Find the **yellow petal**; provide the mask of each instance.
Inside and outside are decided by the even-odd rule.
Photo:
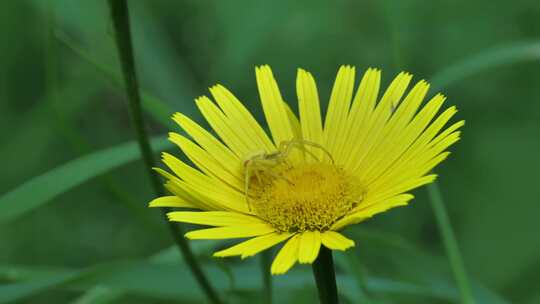
[[[394,128],[394,131],[387,133],[384,137],[384,141],[379,144],[377,148],[373,150],[369,157],[365,158],[363,163],[355,164],[355,170],[360,173],[359,178],[368,181],[372,181],[386,171],[387,168],[396,162],[411,145],[421,134],[443,104],[445,98],[441,95],[438,95],[431,100],[427,104],[414,118],[412,122],[405,127]]]
[[[240,191],[244,191],[244,187],[243,176],[237,174],[233,174],[229,171],[217,160],[207,152],[197,145],[185,137],[179,134],[170,132],[169,135],[169,140],[179,146],[186,156],[206,174],[212,176],[216,179],[218,179],[232,187]]]
[[[265,65],[256,68],[256,74],[257,84],[264,113],[275,144],[277,147],[283,141],[291,140],[294,136],[294,132],[289,119],[280,91],[269,66]]]
[[[181,113],[176,113],[173,118],[197,143],[222,165],[232,174],[241,178],[243,173],[243,169],[242,162],[238,156],[234,154],[231,150],[224,145],[216,138],[199,125]]]
[[[196,224],[215,226],[235,226],[257,224],[264,224],[266,223],[256,217],[233,212],[221,211],[209,211],[205,212],[197,211],[193,212],[187,211],[174,211],[167,214],[170,221],[173,221]]]
[[[268,137],[264,130],[251,114],[233,94],[224,87],[218,84],[210,88],[210,92],[228,118],[230,120],[235,122],[236,126],[235,130],[247,141],[249,141],[249,145],[258,150],[262,149],[268,152],[275,150],[275,147]]]
[[[180,179],[172,174],[160,168],[154,168],[152,169],[162,176],[167,179],[164,186],[170,192],[181,199],[192,203],[197,206],[197,208],[205,210],[212,210],[216,208],[204,202],[207,200],[202,200],[202,197],[195,192],[190,189],[185,182]]]
[[[296,83],[300,120],[301,124],[302,136],[303,139],[313,142],[318,143],[322,142],[322,127],[319,97],[315,81],[313,77],[309,72],[299,69],[298,71]]]
[[[299,255],[298,259],[300,264],[311,264],[317,258],[319,251],[321,243],[321,236],[319,231],[307,231],[300,234],[299,247]]]
[[[426,151],[419,157],[414,160],[416,166],[409,171],[412,176],[419,176],[425,174],[424,169],[425,164],[430,162],[439,155],[450,146],[460,140],[461,131],[457,131],[448,135],[448,136],[440,141],[435,145],[431,147]]]
[[[284,274],[297,262],[298,258],[299,240],[299,236],[295,235],[285,243],[285,244],[278,253],[273,262],[271,266],[271,273],[274,275]]]
[[[398,170],[394,174],[392,177],[386,177],[386,183],[375,183],[369,187],[375,192],[380,190],[378,189],[387,189],[393,187],[397,184],[403,183],[410,180],[415,179],[428,173],[436,165],[446,157],[444,150],[456,142],[460,140],[460,131],[455,132],[450,134],[445,138],[441,140],[435,145],[430,147],[431,143],[427,145],[427,149],[410,160]]]
[[[341,151],[347,139],[343,135],[346,129],[347,119],[354,87],[355,73],[355,68],[348,66],[342,66],[339,70],[333,87],[325,120],[323,135],[323,146],[327,148],[332,155],[341,155]],[[336,162],[341,163],[339,159]]]
[[[293,138],[300,139],[302,138],[302,134],[301,127],[298,117],[296,115],[287,103],[285,101],[284,105],[293,133]]]
[[[249,224],[251,225],[234,226],[230,226],[214,228],[202,229],[188,232],[184,236],[189,239],[221,239],[240,238],[244,238],[258,236],[263,235],[274,232],[276,230],[274,228],[266,224]]]
[[[367,128],[370,116],[375,106],[379,91],[381,76],[381,71],[379,70],[370,68],[365,72],[353,101],[349,115],[347,119],[347,137],[352,141],[348,141],[344,147],[343,154],[342,156],[338,156],[338,158],[343,158],[343,163],[347,164],[351,158],[355,143],[362,142],[367,134]]]
[[[369,218],[377,214],[388,210],[395,207],[402,206],[406,205],[414,196],[410,194],[401,194],[388,199],[382,201],[372,202],[367,202],[363,203],[358,207],[351,211],[351,213],[342,218],[332,225],[331,230],[339,230],[349,225],[356,224]]]
[[[437,134],[452,117],[457,113],[457,109],[453,106],[447,109],[441,114],[437,117],[435,121],[422,133],[414,143],[407,151],[403,156],[403,160],[407,162],[411,159],[413,159],[420,155],[428,149],[430,145],[429,144]],[[442,133],[448,134],[444,132]]]
[[[419,167],[418,159],[421,157],[430,146],[429,144],[435,136],[443,127],[448,121],[457,111],[454,107],[450,107],[437,117],[434,122],[429,125],[408,148],[408,149],[399,156],[392,165],[387,168],[386,171],[374,180],[369,180],[369,187],[376,189],[382,189],[390,187],[394,184],[401,182],[409,176],[411,171]],[[462,120],[448,128],[448,130],[453,131],[464,125]],[[446,130],[440,134],[448,134]]]
[[[180,179],[176,178],[177,179],[167,181],[165,184],[165,188],[173,194],[177,196],[181,197],[185,196],[187,201],[192,201],[199,209],[206,210],[222,210],[239,211],[232,208],[223,205],[219,202],[206,195],[201,193]]]
[[[354,246],[355,246],[355,242],[345,237],[341,234],[337,232],[333,231],[326,231],[321,234],[321,241],[324,246],[330,249],[335,250],[339,250],[343,251]]]
[[[361,141],[357,141],[352,151],[351,156],[348,161],[347,166],[351,166],[351,164],[356,164],[361,163],[366,156],[370,152],[374,145],[380,142],[382,138],[382,131],[385,126],[388,119],[396,108],[400,101],[413,75],[402,72],[394,79],[388,88],[375,109],[369,117],[369,120],[366,126],[366,134]]]
[[[390,119],[385,126],[383,132],[383,139],[394,130],[399,130],[403,129],[416,113],[419,107],[427,93],[430,85],[425,81],[421,80],[414,86],[404,99],[403,101],[393,112]]]
[[[373,190],[374,194],[372,196],[372,200],[383,200],[399,194],[404,193],[411,190],[426,184],[432,183],[436,179],[437,175],[435,174],[431,174],[429,175],[413,179],[407,179],[398,184],[392,186],[388,188],[375,189]]]
[[[445,138],[456,130],[460,128],[465,125],[465,121],[463,120],[462,120],[455,123],[446,129],[438,135],[437,136],[436,138],[431,141],[430,140],[430,145],[434,145],[438,143],[440,141]]]
[[[195,204],[180,198],[177,196],[162,196],[164,197],[160,197],[153,200],[149,203],[149,207],[173,207],[194,208],[200,208]]]
[[[391,83],[374,110],[373,115],[369,118],[372,122],[374,127],[378,127],[384,124],[392,114],[398,106],[404,93],[408,86],[412,78],[411,74],[405,72],[401,72]]]
[[[244,194],[233,189],[233,188],[219,180],[208,176],[184,163],[175,157],[167,153],[162,153],[162,160],[175,174],[185,181],[183,187],[189,190],[193,194],[209,198],[217,210],[230,209],[247,213],[249,209],[246,203]]]
[[[243,137],[238,134],[235,121],[228,119],[222,111],[206,96],[196,99],[196,104],[203,115],[213,129],[231,150],[241,159],[250,153],[254,150],[261,149],[260,147],[252,147]]]
[[[419,166],[416,170],[415,174],[419,175],[420,176],[427,174],[429,172],[436,166],[447,158],[450,154],[450,152],[443,152],[430,160],[424,164]]]
[[[242,259],[252,256],[273,246],[284,241],[293,235],[292,233],[272,233],[262,236],[256,237],[220,251],[213,254],[216,257],[222,257],[235,256],[240,255]]]

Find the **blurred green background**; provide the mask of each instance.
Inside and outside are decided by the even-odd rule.
[[[176,110],[202,121],[192,100],[218,81],[229,88],[261,119],[254,76],[254,65],[271,64],[285,98],[295,105],[295,79],[297,66],[311,71],[317,79],[323,100],[328,97],[339,64],[354,64],[360,73],[368,67],[382,68],[384,86],[402,69],[413,73],[416,80],[431,79],[435,90],[441,90],[460,111],[457,118],[467,120],[462,139],[454,148],[451,158],[435,170],[440,174],[439,184],[479,303],[540,303],[540,241],[538,236],[540,151],[540,4],[536,1],[369,1],[130,1],[136,60],[152,135],[161,135],[175,128],[167,119]],[[0,5],[0,159],[4,160],[0,183],[0,302],[45,303],[199,303],[205,299],[178,258],[158,211],[145,208],[153,196],[134,145],[117,146],[134,139],[127,111],[108,8],[105,1],[31,0],[25,1],[3,1]],[[424,187],[409,207],[396,209],[345,232],[357,241],[357,247],[345,254],[336,254],[343,302],[361,304],[366,295],[359,285],[363,276],[371,303],[457,303],[459,298]],[[247,261],[210,259],[210,253],[222,243],[200,242],[192,244],[216,286],[233,304],[259,300],[260,276],[257,257]],[[274,278],[276,303],[312,303],[316,298],[309,266],[299,266],[289,274]],[[158,139],[157,151],[171,147]],[[24,183],[42,174],[46,175],[18,188]],[[76,164],[68,162],[86,156]],[[363,269],[361,278],[355,269]]]

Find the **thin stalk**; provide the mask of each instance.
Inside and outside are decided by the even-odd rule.
[[[55,38],[56,2],[52,0],[47,9],[47,14],[46,18],[47,22],[45,40],[45,55],[46,59],[45,74],[46,84],[45,89],[46,93],[45,96],[50,109],[50,124],[54,125],[59,134],[63,137],[75,152],[82,154],[91,151],[91,145],[78,133],[76,128],[67,117],[66,113],[63,112],[60,98],[58,82],[58,51]],[[123,204],[131,210],[142,222],[147,228],[156,230],[158,227],[150,219],[147,212],[143,213],[137,201],[114,180],[114,178],[108,175],[98,176],[98,180],[107,191],[112,195],[115,200]]]
[[[146,171],[157,196],[162,196],[165,192],[159,178],[153,173],[154,161],[152,152],[145,127],[141,109],[141,101],[138,82],[135,69],[129,18],[129,12],[126,0],[108,0],[111,11],[119,57],[121,62],[126,91],[128,97],[130,114],[135,130]],[[166,214],[170,211],[169,208],[162,208],[163,216],[174,240],[183,255],[185,261],[189,267],[203,291],[211,302],[217,304],[221,304],[222,302],[208,280],[197,261],[188,243],[183,237],[183,230],[181,226],[167,220]]]
[[[337,284],[336,286],[335,272],[333,262],[332,254],[331,250],[323,246],[322,245],[319,254],[312,266],[320,301],[321,304],[338,304]]]
[[[439,189],[436,183],[433,183],[427,186],[428,192],[435,216],[451,267],[460,292],[462,303],[467,304],[471,304],[475,303],[471,290],[469,282],[454,233]],[[395,52],[394,61],[397,67],[403,66],[402,57],[399,52],[401,49],[397,40],[393,39]],[[440,87],[437,82],[434,86]],[[394,21],[389,19],[389,23]],[[398,36],[393,34],[394,38]],[[395,29],[391,33],[395,33]]]
[[[270,269],[271,267],[271,263],[272,259],[271,250],[267,250],[262,253],[260,257],[261,269],[263,284],[263,290],[265,297],[265,304],[272,304],[272,278]]]
[[[462,303],[467,304],[473,304],[476,303],[472,294],[470,284],[459,249],[450,221],[442,196],[437,184],[433,183],[427,187],[429,197],[433,208],[437,223],[445,248],[460,294]]]

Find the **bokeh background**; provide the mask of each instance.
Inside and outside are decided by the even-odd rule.
[[[137,68],[145,95],[144,105],[150,131],[155,137],[177,129],[167,118],[177,110],[203,122],[192,100],[218,81],[228,87],[261,119],[254,75],[254,65],[271,64],[286,99],[296,105],[294,86],[297,66],[308,69],[316,76],[323,101],[328,97],[339,64],[352,64],[360,73],[369,67],[382,68],[384,86],[402,69],[433,82],[432,95],[441,90],[460,111],[458,118],[467,120],[462,140],[454,147],[452,157],[436,169],[441,190],[479,303],[540,303],[539,175],[540,169],[540,3],[531,1],[341,1],[130,1]],[[200,303],[204,298],[180,261],[158,211],[145,208],[153,196],[134,144],[125,144],[133,139],[106,1],[31,0],[1,2],[0,7],[0,157],[2,164],[0,183],[0,302],[41,303]],[[358,241],[356,249],[336,256],[343,302],[360,304],[366,296],[358,284],[366,282],[370,303],[457,303],[459,298],[425,188],[421,188],[410,206],[386,213],[345,232]],[[259,301],[260,275],[257,258],[246,261],[210,259],[211,251],[223,243],[197,242],[192,245],[218,288],[233,304]],[[289,274],[274,278],[276,303],[314,303],[316,296],[309,266],[300,266]],[[158,137],[155,151],[178,151]]]

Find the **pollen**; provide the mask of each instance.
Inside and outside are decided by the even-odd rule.
[[[261,173],[250,181],[250,189],[249,194],[251,207],[257,215],[271,224],[278,230],[284,232],[324,231],[329,229],[333,223],[341,218],[361,202],[365,194],[361,185],[354,177],[348,174],[341,168],[333,164],[320,162],[307,162],[293,165],[286,163],[276,166]]]

